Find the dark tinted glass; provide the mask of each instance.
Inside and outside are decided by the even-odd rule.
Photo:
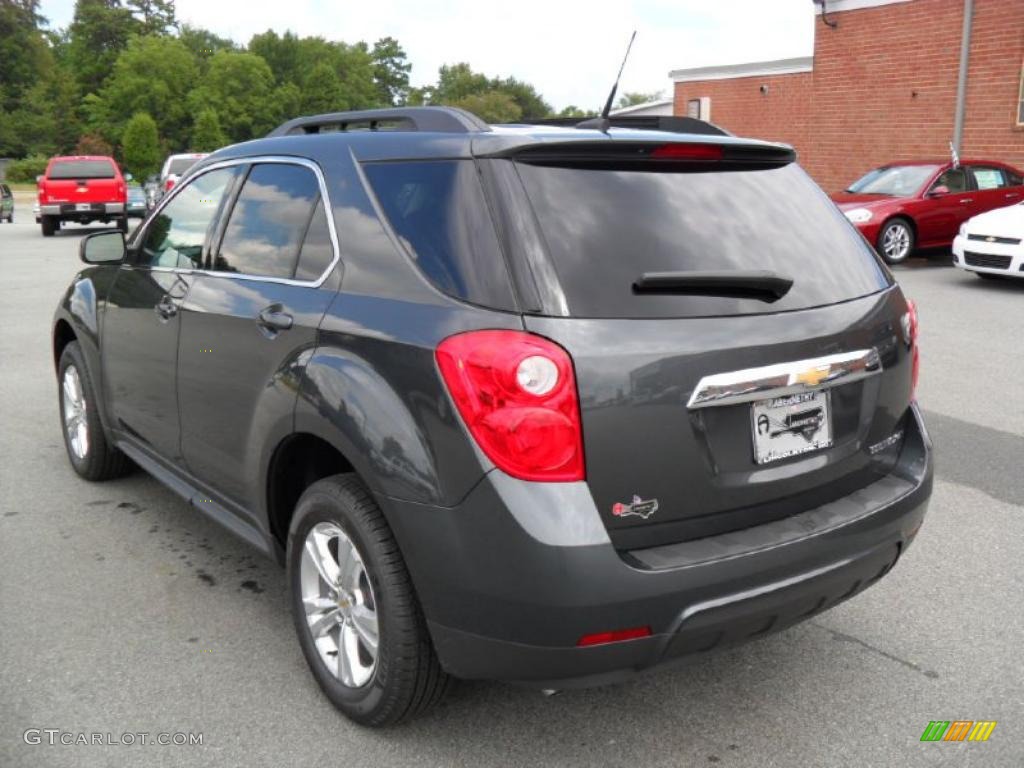
[[[1008,183],[1009,186],[1019,186],[1024,184],[1024,179],[1018,174],[1012,171],[1007,173]]]
[[[302,245],[295,275],[295,279],[310,281],[319,279],[333,260],[333,253],[331,239],[323,201],[321,198],[316,206]]]
[[[54,179],[115,178],[115,169],[111,161],[105,160],[75,160],[73,161],[56,161],[50,168],[48,178]]]
[[[888,285],[888,279],[872,251],[824,193],[795,164],[770,170],[666,173],[540,167],[518,165],[571,314],[583,317],[675,317],[772,312],[829,304],[875,292]],[[734,270],[770,270],[795,281],[783,299],[771,304],[747,298],[650,294],[634,295],[632,284],[645,272],[726,271]]]
[[[299,249],[319,193],[317,179],[312,170],[303,166],[277,163],[268,163],[254,166],[245,180],[231,213],[213,266],[213,270],[269,277],[291,278],[295,270]]]
[[[203,174],[181,188],[174,197],[153,220],[147,230],[134,263],[142,265],[198,269],[203,267],[203,248],[208,231],[216,215],[227,187],[236,172],[235,168],[226,168]]]
[[[203,158],[187,157],[182,157],[171,160],[167,174],[181,176],[190,168]]]
[[[968,188],[967,176],[965,170],[961,168],[952,168],[943,172],[932,185],[932,190],[940,186],[946,186],[950,193],[958,193],[966,191]]]
[[[393,228],[420,269],[439,289],[455,297],[484,306],[506,309],[514,306],[507,270],[500,250],[491,216],[485,202],[475,165],[472,161],[433,161],[420,162],[368,164],[364,169],[373,189]]]

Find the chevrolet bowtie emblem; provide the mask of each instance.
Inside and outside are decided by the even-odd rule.
[[[795,375],[795,381],[810,387],[818,385],[830,375],[830,366],[824,366],[808,369],[800,372]]]
[[[985,238],[986,242],[995,242],[996,238],[993,236],[988,236]]]

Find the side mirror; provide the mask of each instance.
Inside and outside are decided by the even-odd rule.
[[[939,185],[931,189],[928,194],[929,197],[937,197],[949,194],[950,192],[949,188],[944,185]]]
[[[44,175],[37,175],[35,178],[37,184],[41,182],[44,178]]]
[[[126,254],[126,246],[123,233],[119,231],[104,231],[87,235],[80,241],[79,254],[81,261],[87,264],[114,264],[122,261]]]
[[[127,172],[124,176],[125,181],[130,182],[134,180],[133,174]]]

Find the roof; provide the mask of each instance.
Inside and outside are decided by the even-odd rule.
[[[813,71],[813,56],[725,65],[673,70],[668,74],[674,82],[682,82],[729,79],[748,77],[767,76],[808,72]]]
[[[640,111],[644,111],[667,106],[670,108],[670,115],[673,102],[672,98],[654,100],[612,110],[609,114],[614,115],[626,115]]]

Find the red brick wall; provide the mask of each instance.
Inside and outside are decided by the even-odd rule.
[[[797,147],[802,163],[827,191],[840,189],[872,167],[898,159],[948,157],[953,128],[964,0],[916,0],[909,2],[832,14],[839,26],[833,31],[816,18],[814,73],[683,83],[675,85],[675,114],[685,114],[686,99],[711,96],[711,120],[740,135],[786,141]],[[1024,0],[976,0],[967,95],[967,107],[962,156],[1001,159],[1024,168],[1024,129],[1014,125],[1024,56]],[[770,86],[767,96],[759,93],[761,83]]]

